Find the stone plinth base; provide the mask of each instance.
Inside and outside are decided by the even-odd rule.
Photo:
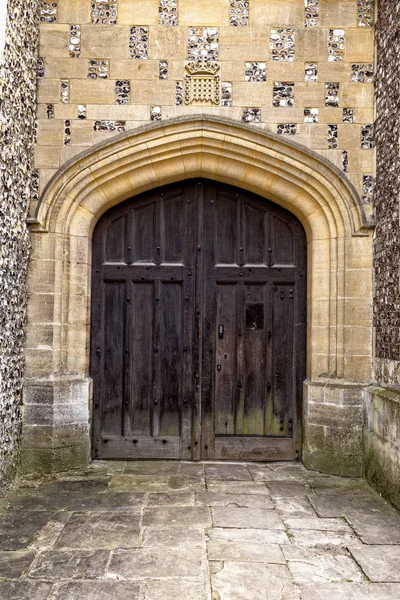
[[[355,477],[362,476],[363,472],[363,406],[362,387],[358,384],[335,381],[314,382],[306,380],[304,384],[303,403],[303,462],[307,468],[331,474]]]
[[[400,510],[400,391],[396,391],[372,386],[365,389],[363,394],[364,398],[365,421],[364,440],[365,475],[372,485],[396,506]]]
[[[55,471],[60,471],[82,467],[88,464],[90,457],[89,413],[91,402],[91,379],[80,380],[68,379],[66,380],[44,380],[26,381],[24,387],[23,426],[21,466],[23,472],[32,472],[49,473]]]

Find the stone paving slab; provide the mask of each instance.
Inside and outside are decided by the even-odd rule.
[[[55,600],[140,600],[140,591],[141,587],[140,583],[136,582],[82,581],[84,582],[69,582],[61,584],[57,589]]]
[[[25,581],[21,582],[15,581],[0,581],[0,600],[48,600],[52,585],[47,582],[37,582]]]
[[[297,600],[299,597],[294,587],[289,571],[286,566],[271,564],[232,562],[227,562],[222,563],[222,568],[212,575],[212,584],[215,600],[265,600]]]
[[[178,581],[160,581],[154,580],[145,582],[142,587],[142,595],[141,600],[210,600],[209,584],[187,581],[181,579]],[[128,600],[126,597],[124,600]]]
[[[203,493],[199,493],[195,494],[195,506],[230,506],[240,508],[261,508],[273,510],[275,507],[273,501],[269,496],[262,494],[225,494],[222,492],[207,492]]]
[[[373,582],[400,583],[400,546],[385,545],[369,546],[364,545],[350,548],[350,552],[362,569],[369,580]]]
[[[225,540],[235,542],[250,542],[258,545],[281,544],[290,544],[290,541],[286,531],[266,529],[226,528],[213,527],[206,532],[210,540]]]
[[[22,550],[23,551],[7,552],[0,552],[0,578],[11,579],[17,579],[23,575],[28,569],[36,555],[34,551],[30,551]]]
[[[206,507],[162,507],[158,508],[153,508],[145,509],[143,517],[143,526],[161,526],[183,524],[188,528],[202,526],[206,527],[211,525],[211,519],[210,510]]]
[[[308,471],[299,463],[195,463],[164,461],[110,461],[95,463],[85,470],[34,480],[18,480],[0,502],[0,600],[172,600],[399,600],[400,596],[400,515],[362,480],[341,478]]]
[[[285,529],[282,521],[277,513],[269,510],[254,508],[221,507],[217,506],[211,508],[213,519],[213,523],[215,527],[228,527],[237,528],[237,527],[261,529]]]
[[[40,579],[62,580],[67,579],[93,579],[104,576],[109,558],[109,552],[105,550],[51,550],[39,553],[29,570],[29,577]]]
[[[122,579],[165,578],[173,577],[184,578],[200,578],[202,574],[202,562],[205,555],[202,548],[192,547],[188,550],[154,547],[146,548],[118,549],[113,552],[108,571],[109,576],[113,578]]]
[[[251,562],[257,562],[277,564],[287,564],[279,545],[259,545],[252,542],[238,542],[214,540],[210,540],[207,546],[207,551],[209,560],[218,561]]]
[[[68,521],[62,531],[56,543],[56,548],[115,548],[123,546],[135,546],[139,543],[140,527],[140,513],[124,513],[117,511],[116,512],[100,513],[74,513]]]
[[[300,586],[300,594],[301,600],[398,600],[400,597],[400,585],[396,584],[376,584],[366,583],[362,584],[348,583],[332,583],[323,585],[319,584],[305,584]]]
[[[352,558],[341,549],[327,549],[325,552],[315,548],[306,548],[293,545],[289,546],[282,546],[282,551],[287,561],[294,582],[298,584],[305,583],[311,581],[323,583],[338,581],[348,581],[361,582],[365,579],[361,570]]]

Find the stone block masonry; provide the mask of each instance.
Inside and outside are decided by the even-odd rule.
[[[377,56],[375,141],[376,149],[376,183],[374,193],[374,200],[376,219],[376,227],[374,248],[375,288],[374,318],[375,334],[375,378],[380,385],[400,387],[400,371],[399,367],[400,351],[400,286],[399,282],[400,264],[399,194],[400,190],[400,159],[399,148],[400,126],[400,6],[397,0],[383,0],[379,5],[376,39]]]
[[[361,197],[364,176],[373,177],[373,147],[361,145],[362,129],[373,123],[373,78],[374,24],[369,2],[341,0],[334,3],[298,0],[292,2],[251,0],[247,2],[168,0],[119,1],[63,0],[57,3],[42,3],[40,55],[44,65],[39,77],[37,167],[39,171],[39,184],[41,192],[59,167],[90,146],[109,139],[118,132],[118,123],[123,122],[127,132],[154,120],[153,107],[159,107],[160,120],[200,113],[246,121],[254,127],[277,133],[289,133],[291,138],[322,155],[346,173]],[[188,76],[187,62],[197,60],[219,64],[218,105],[204,98],[184,100],[181,87]],[[290,101],[277,100],[276,88],[290,81]],[[61,131],[65,120],[69,120],[71,132],[69,143],[65,145],[55,132]],[[354,110],[354,120],[342,128],[342,109]],[[122,82],[131,95],[122,103],[115,92]],[[319,111],[318,120],[304,120],[304,110],[311,108]],[[331,145],[328,125],[338,127],[336,143]],[[87,106],[85,121],[75,126],[80,117],[79,105]],[[355,67],[368,71],[368,77],[353,78]],[[54,103],[54,118],[48,123],[47,107]],[[326,101],[326,89],[332,90],[333,101]],[[371,215],[372,206],[366,203],[364,210]],[[348,159],[344,168],[342,158],[344,151]],[[108,127],[98,127],[97,123],[106,121]],[[64,92],[60,100],[60,85]]]
[[[30,246],[26,220],[30,195],[37,193],[35,174],[33,170],[33,146],[35,130],[36,74],[37,60],[38,26],[37,0],[9,0],[4,55],[0,67],[0,280],[1,295],[0,300],[0,480],[3,480],[15,470],[18,460],[21,426],[21,398],[22,388],[24,328],[26,305],[26,289],[25,284]]]

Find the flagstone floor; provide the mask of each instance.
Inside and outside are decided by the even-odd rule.
[[[0,600],[346,600],[400,600],[400,514],[377,494],[364,480],[335,477],[308,471],[299,463],[219,463],[121,462],[94,462],[87,470],[34,480],[18,480],[0,501]]]

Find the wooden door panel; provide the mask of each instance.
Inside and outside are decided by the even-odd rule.
[[[106,435],[111,434],[122,435],[124,388],[125,358],[124,346],[125,330],[124,316],[125,302],[125,282],[104,281],[103,285],[104,309],[103,316],[104,330],[102,342],[103,370],[102,387],[102,430]]]
[[[204,409],[203,427],[204,431],[203,458],[260,460],[293,459],[300,454],[299,413],[298,406],[301,395],[300,382],[304,377],[304,347],[293,333],[300,317],[296,310],[295,291],[300,304],[305,303],[304,269],[305,261],[305,238],[301,227],[292,215],[245,192],[233,193],[216,184],[211,184],[205,191],[204,277],[205,281],[205,329],[214,332],[209,338],[205,332],[203,353],[205,368],[209,368],[210,356],[214,357],[212,363],[213,377],[205,376],[203,395]],[[217,334],[219,326],[224,326],[224,339],[220,339]],[[301,357],[297,358],[296,350],[301,351]]]
[[[239,233],[238,229],[239,219],[239,205],[234,197],[229,197],[220,193],[217,193],[213,212],[215,216],[214,228],[215,228],[214,248],[215,264],[237,264],[238,258]],[[211,250],[209,245],[206,250]]]
[[[154,365],[154,353],[153,348],[155,331],[154,312],[154,303],[155,291],[153,282],[132,282],[132,292],[129,303],[132,316],[132,325],[127,334],[129,338],[130,387],[129,392],[129,430],[125,434],[135,436],[142,435],[151,436],[152,428]]]
[[[247,285],[245,292],[245,301],[243,365],[243,410],[242,427],[236,432],[245,435],[266,435],[266,409],[268,398],[266,375],[267,327],[267,312],[266,308],[267,292],[265,285]]]
[[[235,433],[235,410],[237,398],[237,367],[236,363],[238,334],[236,317],[237,311],[237,284],[227,285],[216,285],[217,309],[216,328],[211,332],[216,348],[214,369],[215,383],[215,435],[226,435]]]
[[[143,206],[133,207],[131,214],[132,223],[129,231],[130,233],[128,246],[132,249],[132,263],[151,263],[155,264],[156,260],[155,228],[156,226],[156,203],[152,202]]]
[[[169,197],[163,198],[161,206],[161,236],[162,262],[167,263],[176,263],[183,264],[185,261],[185,200],[182,190],[179,194],[175,194]]]
[[[106,232],[104,248],[104,261],[111,263],[121,263],[125,262],[126,242],[125,238],[126,236],[126,216],[124,215],[111,223]]]
[[[273,309],[271,348],[272,362],[272,387],[271,391],[272,407],[272,413],[271,422],[273,435],[292,435],[293,428],[294,394],[294,374],[295,360],[293,343],[294,323],[294,291],[292,285],[274,285],[273,290]]]
[[[164,283],[161,288],[160,314],[160,331],[159,358],[156,359],[160,366],[160,376],[161,386],[159,392],[159,423],[155,424],[158,429],[157,435],[168,436],[180,436],[180,421],[182,378],[182,351],[183,347],[182,314],[182,283]]]
[[[301,385],[304,378],[305,346],[305,237],[301,226],[291,214],[253,195],[219,183],[203,180],[184,182],[149,192],[115,207],[103,216],[94,233],[93,256],[91,374],[94,382],[94,418],[93,435],[95,456],[105,458],[288,460],[299,456],[301,439]]]
[[[268,213],[256,206],[245,204],[244,209],[244,216],[243,223],[245,244],[244,245],[244,263],[247,265],[268,265],[268,248],[266,244],[268,227]]]

